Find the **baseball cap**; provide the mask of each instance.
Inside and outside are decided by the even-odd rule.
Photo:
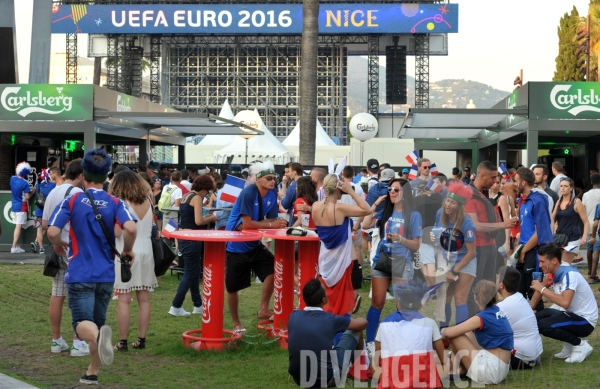
[[[408,168],[404,168],[403,170],[402,168],[402,174],[409,173],[409,169]]]
[[[367,170],[371,172],[372,173],[378,173],[380,168],[380,167],[379,163],[377,159],[369,159],[367,162]]]
[[[147,166],[147,168],[155,173],[158,173],[159,168],[159,164],[157,162],[151,161]]]
[[[465,167],[462,169],[466,172],[470,172],[471,170],[471,168],[469,167]]]
[[[395,171],[392,169],[385,169],[381,171],[380,174],[379,182],[386,182],[394,178],[395,178]]]

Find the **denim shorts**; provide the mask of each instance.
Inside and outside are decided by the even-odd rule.
[[[599,251],[600,251],[600,237],[597,236],[596,238],[596,242],[593,246],[589,243],[588,242],[586,250]],[[591,234],[588,234],[588,238],[587,240],[589,241],[591,237]]]
[[[423,265],[433,264],[434,266],[436,263],[435,252],[436,250],[434,246],[422,243],[419,250],[420,254],[420,260]]]
[[[414,275],[414,268],[411,260],[407,260],[403,276],[399,279],[404,280],[409,280],[413,279]],[[380,278],[387,278],[391,279],[392,278],[391,274],[380,271],[375,269],[376,263],[378,262],[373,262],[371,272],[371,277]]]
[[[477,264],[477,260],[475,256],[468,264],[458,271],[458,273],[465,273],[474,277],[476,277]]]
[[[72,323],[74,330],[81,321],[93,321],[99,328],[105,324],[106,320],[106,315],[109,303],[111,299],[114,283],[73,283],[68,285],[68,303],[72,316]]]

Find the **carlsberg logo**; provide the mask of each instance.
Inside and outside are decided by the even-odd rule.
[[[0,97],[0,103],[5,110],[10,111],[16,111],[20,116],[25,117],[32,113],[40,113],[52,115],[60,114],[65,111],[69,112],[72,108],[72,97],[64,96],[62,93],[63,87],[57,87],[58,96],[44,96],[44,92],[40,90],[36,91],[26,91],[25,93],[19,94],[21,87],[6,87],[3,91]]]
[[[556,108],[560,110],[568,110],[567,112],[575,116],[583,112],[600,112],[600,95],[596,94],[594,88],[583,92],[582,88],[567,94],[573,85],[555,85],[550,94],[550,103]]]

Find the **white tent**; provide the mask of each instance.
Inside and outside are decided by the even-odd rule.
[[[207,146],[221,146],[229,144],[237,135],[206,135],[198,145]],[[234,115],[230,105],[227,98],[218,116],[225,119],[234,120]],[[216,121],[216,123],[220,123],[224,124],[226,123],[220,121]]]
[[[234,136],[230,143],[221,149],[213,152],[213,155],[215,163],[224,163],[229,156],[233,155],[235,159],[230,163],[245,163],[246,159],[246,146],[247,150],[248,162],[259,159],[262,160],[271,160],[275,164],[284,164],[290,161],[294,158],[294,154],[287,149],[269,130],[261,119],[261,129],[265,135],[257,135],[247,140],[239,136]]]
[[[317,119],[316,138],[315,146],[336,146],[335,142],[329,137]],[[299,146],[300,141],[299,139],[300,129],[299,125],[301,121],[298,121],[294,129],[282,143],[286,146]]]

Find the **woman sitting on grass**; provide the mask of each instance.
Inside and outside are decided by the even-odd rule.
[[[467,371],[466,376],[476,382],[483,384],[499,384],[506,378],[510,365],[511,352],[514,346],[513,331],[505,314],[498,308],[496,299],[497,287],[492,281],[482,280],[477,283],[474,290],[474,298],[481,311],[474,316],[458,325],[442,329],[441,334],[443,340],[449,341],[454,355],[460,356],[460,363]],[[454,366],[454,374],[460,374],[458,366]]]

